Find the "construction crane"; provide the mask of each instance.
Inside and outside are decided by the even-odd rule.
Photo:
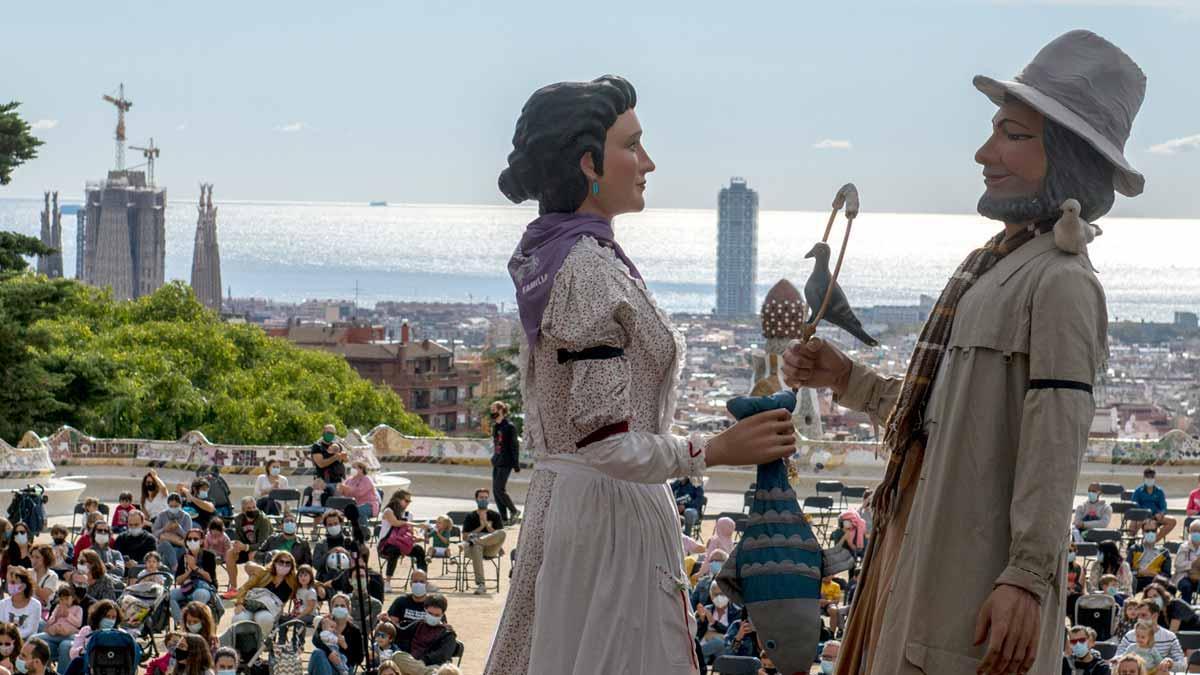
[[[107,94],[103,95],[103,100],[111,103],[117,108],[118,118],[115,135],[116,147],[115,159],[117,171],[125,171],[125,156],[124,152],[126,139],[124,115],[132,107],[132,101],[125,99],[123,83],[121,83],[116,97]]]
[[[151,137],[147,147],[129,146],[131,150],[141,151],[146,161],[148,185],[152,187],[155,185],[154,172],[154,165],[156,158],[160,156],[160,148],[155,146],[153,138]]]

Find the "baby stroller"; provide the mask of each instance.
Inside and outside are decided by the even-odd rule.
[[[133,636],[122,630],[102,630],[91,634],[84,651],[84,675],[128,675],[135,673],[141,658],[140,649]]]
[[[306,635],[306,626],[302,621],[294,619],[280,623],[276,626],[266,644],[267,659],[264,665],[266,669],[258,669],[271,675],[302,675],[306,669],[306,662],[302,659]],[[250,671],[246,675],[260,675],[260,672]]]
[[[124,620],[122,628],[137,635],[137,640],[143,660],[157,657],[158,651],[155,638],[166,630],[169,621],[168,594],[167,587],[170,583],[171,576],[163,572],[156,572],[144,576],[137,582],[126,587],[118,600]]]
[[[239,663],[243,665],[239,672],[248,672],[254,661],[258,657],[264,642],[261,628],[258,623],[252,620],[245,620],[234,623],[219,639],[221,646],[231,647],[238,653]]]
[[[1115,598],[1107,593],[1091,593],[1080,597],[1076,603],[1075,614],[1075,625],[1081,625],[1089,627],[1095,630],[1097,634],[1097,642],[1103,642],[1109,640],[1115,631],[1120,618],[1120,609]]]
[[[12,500],[7,511],[8,519],[13,524],[24,522],[30,531],[31,539],[37,537],[45,527],[46,521],[45,503],[49,500],[44,494],[44,488],[39,484],[33,484],[18,490],[14,490]]]

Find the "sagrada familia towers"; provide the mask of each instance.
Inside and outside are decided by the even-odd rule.
[[[219,251],[217,238],[216,219],[217,211],[212,202],[212,184],[201,184],[201,192],[198,207],[198,218],[194,244],[193,261],[191,273],[191,285],[199,301],[207,307],[218,312],[221,310],[222,290]]]
[[[45,205],[41,215],[41,222],[40,239],[43,244],[53,249],[53,253],[43,256],[39,256],[37,263],[37,272],[52,278],[61,278],[63,274],[61,211],[58,204],[58,192],[44,192]]]

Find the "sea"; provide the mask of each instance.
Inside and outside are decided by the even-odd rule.
[[[537,215],[533,207],[414,204],[369,205],[362,203],[219,201],[217,220],[223,283],[234,296],[299,301],[312,298],[355,299],[366,308],[379,301],[491,302],[512,310],[514,296],[505,265],[526,224]],[[916,305],[921,294],[937,295],[964,255],[1001,229],[998,224],[975,215],[876,213],[864,211],[854,223],[840,280],[853,306]],[[1090,255],[1106,291],[1110,320],[1173,321],[1175,311],[1200,312],[1200,219],[1111,218],[1099,222],[1105,233],[1090,246]],[[671,312],[705,313],[715,306],[717,214],[713,209],[651,209],[616,219],[616,237],[643,274],[659,302]],[[829,212],[761,211],[759,215],[757,280],[760,300],[773,283],[785,277],[801,288],[813,262],[803,256],[822,234]],[[167,204],[167,278],[189,280],[197,213],[194,200],[176,199]],[[38,236],[41,199],[0,198],[0,229]],[[75,268],[76,217],[63,215],[64,271],[73,277]],[[840,218],[831,238],[836,257],[846,220]]]

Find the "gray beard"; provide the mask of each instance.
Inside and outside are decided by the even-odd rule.
[[[977,206],[978,213],[986,218],[1007,223],[1024,223],[1041,221],[1056,216],[1059,210],[1055,203],[1046,193],[1045,184],[1036,194],[1013,197],[996,198],[989,196],[985,193],[979,200]]]

